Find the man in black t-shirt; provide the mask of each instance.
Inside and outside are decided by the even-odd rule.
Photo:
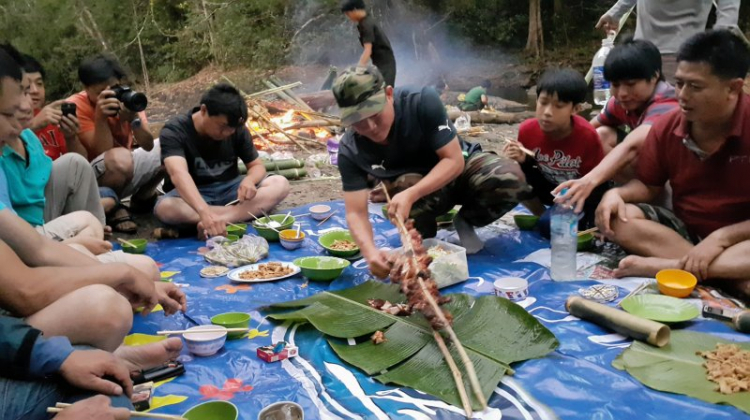
[[[166,194],[158,202],[154,211],[158,219],[167,224],[174,225],[197,224],[198,232],[209,236],[226,235],[226,224],[248,220],[250,211],[255,214],[271,210],[289,194],[288,180],[280,176],[266,177],[265,167],[259,157],[245,124],[247,117],[247,106],[239,92],[232,85],[220,84],[213,87],[204,94],[198,107],[185,114],[175,117],[166,124],[160,133],[161,157],[168,173],[164,187]],[[246,177],[241,175],[238,168],[238,158],[244,162],[248,170]],[[226,203],[239,199],[239,205],[226,207]]]
[[[387,37],[366,10],[364,0],[345,0],[342,4],[341,11],[352,21],[357,24],[357,29],[359,33],[359,40],[364,49],[358,64],[359,67],[366,67],[371,59],[374,66],[378,68],[388,86],[395,86],[396,72],[396,63],[394,54],[389,41]]]
[[[479,251],[483,245],[473,228],[491,223],[529,197],[530,191],[520,166],[514,161],[481,151],[481,146],[462,141],[450,120],[436,91],[431,88],[393,88],[385,84],[378,70],[371,66],[363,69],[348,70],[336,79],[332,90],[342,113],[342,123],[350,128],[340,143],[338,165],[342,178],[348,225],[373,274],[384,278],[388,273],[386,255],[375,246],[368,216],[368,179],[380,180],[393,197],[388,209],[390,216],[399,215],[402,219],[413,218],[416,227],[425,238],[435,236],[437,228],[435,218],[446,213],[458,204],[463,206],[453,221],[462,244],[470,254]]]

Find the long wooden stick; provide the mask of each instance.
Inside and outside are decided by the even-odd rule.
[[[580,232],[578,232],[577,236],[579,236],[579,237],[590,233],[594,233],[598,231],[599,230],[598,227],[594,227]]]
[[[483,410],[487,408],[486,399],[481,388],[473,363],[469,357],[460,341],[446,318],[442,310],[429,292],[422,278],[416,277],[424,296],[443,325],[445,330],[449,335],[457,350],[464,364],[474,395],[479,401]],[[405,250],[408,246],[414,264],[416,265],[414,249],[409,238],[409,234],[404,222],[399,215],[396,215],[397,226],[400,232]],[[383,187],[389,206],[391,201],[387,188]],[[464,386],[462,382],[460,386]]]
[[[172,415],[161,414],[144,412],[130,411],[130,417],[150,418],[166,420],[187,420],[186,418],[178,416]],[[72,404],[61,403],[57,403],[55,407],[48,407],[47,410],[48,413],[58,413],[62,412],[66,408],[70,407]]]
[[[251,98],[259,97],[285,90],[290,89],[301,86],[303,83],[298,81],[294,83],[286,85],[276,87],[262,91],[245,95]]]
[[[450,353],[448,348],[439,332],[433,330],[433,336],[447,363],[448,364],[453,375],[454,380],[456,383],[460,398],[467,418],[472,417],[473,413],[470,402],[463,383],[463,379],[462,375]]]

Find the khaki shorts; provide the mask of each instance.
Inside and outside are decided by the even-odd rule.
[[[159,175],[161,168],[161,150],[159,140],[155,138],[154,143],[154,147],[151,151],[147,151],[141,148],[132,151],[133,165],[133,177],[129,184],[125,186],[120,198],[125,198],[130,196],[137,192]],[[97,180],[106,173],[106,168],[103,153],[98,156],[91,161],[91,165],[94,170]]]
[[[41,235],[56,241],[63,241],[76,236],[82,231],[88,227],[89,218],[84,218],[80,217],[82,212],[75,212],[69,214],[63,215],[35,228]]]

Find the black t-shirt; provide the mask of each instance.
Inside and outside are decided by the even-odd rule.
[[[376,67],[381,67],[381,65],[395,62],[394,54],[388,39],[379,26],[375,23],[374,19],[368,15],[359,22],[357,28],[359,32],[359,39],[361,44],[371,43],[372,47],[371,60]]]
[[[195,108],[186,114],[180,115],[170,120],[162,129],[159,137],[161,148],[161,162],[172,156],[179,156],[186,159],[189,172],[196,185],[201,186],[217,182],[231,181],[240,175],[236,159],[240,158],[246,165],[258,157],[258,153],[254,146],[247,128],[243,127],[238,128],[235,133],[226,140],[218,141],[200,136],[195,129],[192,118],[193,113],[197,112],[200,108]],[[170,191],[175,188],[168,175],[165,180],[164,191]]]
[[[386,145],[377,144],[349,129],[340,143],[338,161],[338,165],[342,178],[343,188],[346,192],[362,190],[368,188],[368,175],[376,179],[391,181],[406,173],[417,173],[425,175],[431,171],[440,160],[436,152],[457,137],[463,151],[468,155],[481,150],[479,145],[466,142],[457,136],[456,128],[448,118],[445,108],[436,91],[429,87],[421,88],[403,87],[394,90],[395,119]]]

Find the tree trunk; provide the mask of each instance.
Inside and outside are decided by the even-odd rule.
[[[206,23],[207,27],[207,31],[209,42],[209,50],[213,59],[214,60],[218,60],[218,55],[217,57],[215,46],[216,46],[213,32],[213,28],[211,16],[208,11],[207,6],[205,0],[201,0],[201,7]]]
[[[529,0],[529,23],[528,38],[526,48],[527,51],[532,53],[537,57],[541,57],[544,52],[544,47],[542,26],[541,13],[541,7],[540,0]]]

